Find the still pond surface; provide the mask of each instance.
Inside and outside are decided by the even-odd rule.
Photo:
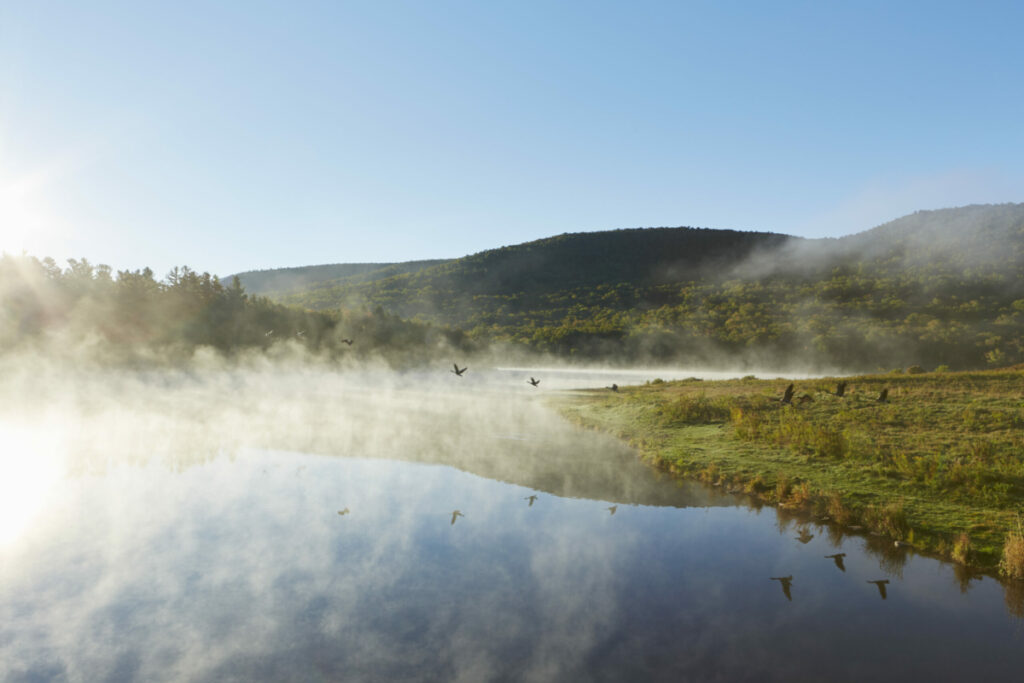
[[[434,390],[418,379],[388,387],[310,384],[310,378],[275,379],[274,400],[251,376],[230,379],[238,400],[211,412],[189,408],[222,392],[188,379],[163,384],[160,400],[64,405],[58,414],[6,422],[7,441],[49,466],[20,471],[20,490],[32,492],[7,524],[0,549],[0,679],[7,681],[319,681],[506,680],[510,681],[1016,680],[1024,667],[1023,599],[990,578],[972,577],[953,567],[871,537],[853,536],[695,484],[681,484],[650,471],[616,440],[565,425],[532,392],[500,392],[492,382]]]

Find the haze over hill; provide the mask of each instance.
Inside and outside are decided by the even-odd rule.
[[[702,361],[724,354],[765,354],[774,358],[866,366],[885,357],[887,364],[993,364],[1022,357],[1021,317],[1024,312],[1024,203],[920,211],[867,231],[837,239],[806,239],[771,233],[687,228],[656,228],[568,234],[491,250],[434,265],[401,263],[402,274],[371,268],[364,275],[312,282],[307,288],[279,296],[276,300],[316,310],[364,308],[468,330],[473,337],[526,343],[539,350],[571,355],[669,359],[682,354]]]

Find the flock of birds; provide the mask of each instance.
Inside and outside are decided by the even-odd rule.
[[[791,586],[793,582],[793,575],[781,577],[770,577],[770,580],[779,581],[783,592],[788,601],[792,601]],[[874,584],[877,588],[882,601],[887,599],[887,590],[886,586],[891,582],[887,579],[882,579],[878,580],[868,580],[867,583]],[[845,573],[846,570],[844,560],[846,553],[839,552],[835,554],[823,556],[827,559],[832,559],[836,567],[841,571]]]
[[[779,581],[783,592],[786,598],[792,602],[791,588],[793,581],[793,575],[781,577],[770,577],[770,580]],[[787,387],[781,400],[782,405],[792,405],[795,393],[795,386],[792,382]],[[887,600],[887,591],[886,587],[889,583],[888,579],[866,581],[876,585],[882,600]],[[845,572],[844,558],[846,553],[837,553],[823,557],[833,560],[837,568]],[[846,398],[847,381],[839,381],[835,392],[828,392],[839,398]],[[802,530],[797,539],[805,545],[815,536],[806,530]],[[468,371],[468,366],[460,368],[457,363],[453,363],[452,373],[461,378]],[[886,403],[888,399],[888,389],[884,387],[876,399],[877,403]],[[450,525],[454,525],[458,518],[466,515],[456,508],[451,514]],[[813,401],[813,397],[807,392],[796,398],[798,404]],[[528,501],[528,507],[532,507],[538,498],[534,493],[523,499]],[[526,382],[536,387],[540,384],[540,380],[531,376]],[[612,516],[616,513],[618,505],[613,505],[606,508]],[[349,514],[349,507],[338,511],[338,515],[343,516]],[[609,388],[612,392],[617,392],[619,387],[613,383]],[[352,341],[344,338],[343,343],[351,345]]]

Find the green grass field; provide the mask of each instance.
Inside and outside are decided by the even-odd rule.
[[[790,380],[659,381],[618,391],[585,391],[559,404],[561,412],[578,424],[607,431],[629,441],[648,462],[680,476],[696,478],[853,529],[883,535],[970,566],[1024,578],[1024,562],[1018,567],[1003,548],[1013,549],[1020,538],[1019,516],[1024,510],[1024,367],[961,373],[903,373],[797,381],[791,405],[780,402]],[[844,397],[836,396],[838,381],[847,381]],[[883,389],[888,389],[887,401],[877,400]]]

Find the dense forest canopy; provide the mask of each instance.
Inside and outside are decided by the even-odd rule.
[[[468,348],[468,342],[461,333],[403,320],[382,311],[353,310],[316,312],[272,302],[269,298],[248,295],[236,277],[226,286],[208,273],[198,273],[187,267],[175,268],[162,280],[157,280],[150,269],[114,272],[107,266],[90,264],[86,259],[71,259],[63,270],[51,258],[0,256],[0,353],[32,349],[56,352],[87,353],[94,358],[122,361],[136,359],[170,359],[186,357],[200,347],[209,347],[229,354],[247,350],[263,350],[283,344],[329,357],[415,361],[437,349]]]
[[[324,266],[258,273],[260,284],[311,282],[308,288],[270,298],[249,294],[238,276],[227,286],[214,276],[178,267],[159,282],[148,270],[115,272],[80,259],[62,269],[53,260],[3,255],[0,266],[0,349],[63,339],[92,339],[115,354],[143,347],[185,350],[207,345],[226,352],[269,347],[284,341],[333,356],[375,353],[425,355],[444,348],[466,351],[496,344],[585,361],[598,360],[629,364],[659,362],[864,370],[908,366],[970,368],[1024,363],[1024,204],[1011,204],[918,212],[866,232],[839,239],[801,239],[778,234],[685,228],[658,228],[570,234],[492,250],[449,261]],[[357,347],[343,340],[359,337]]]

